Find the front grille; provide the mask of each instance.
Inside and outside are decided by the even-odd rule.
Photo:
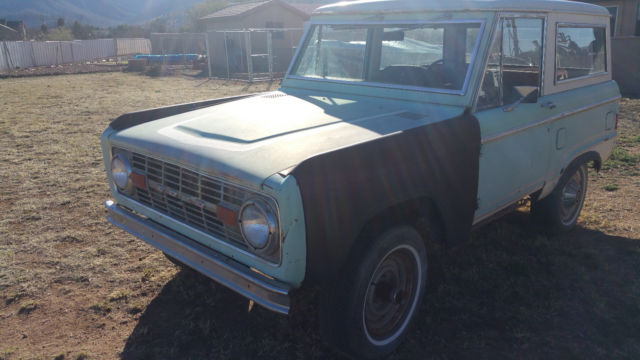
[[[241,247],[246,248],[237,223],[232,226],[221,222],[218,218],[216,209],[218,205],[238,211],[241,206],[250,193],[246,190],[239,188],[219,179],[200,174],[185,168],[137,153],[131,153],[131,167],[136,172],[145,174],[147,179],[147,189],[137,187],[132,197],[139,202],[155,210],[198,229],[217,238]]]

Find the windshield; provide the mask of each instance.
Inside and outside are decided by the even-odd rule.
[[[481,23],[477,22],[461,23],[398,24],[388,25],[312,25],[290,75],[301,77],[343,81],[401,85],[414,87],[462,91],[477,45]]]

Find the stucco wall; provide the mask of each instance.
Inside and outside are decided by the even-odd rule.
[[[210,57],[212,66],[212,73],[216,76],[226,76],[226,67],[227,61],[225,53],[224,35],[218,31],[227,30],[256,29],[266,29],[270,23],[277,23],[286,29],[303,29],[308,18],[301,14],[277,3],[272,3],[247,14],[231,18],[207,19],[207,30],[209,38]],[[288,30],[280,33],[273,33],[272,39],[273,65],[274,72],[284,72],[288,67],[289,63],[302,36],[303,30],[292,31]],[[229,51],[229,64],[231,73],[247,72],[244,33],[230,32],[227,35],[227,51]],[[252,32],[251,37],[251,50],[253,54],[267,54],[267,36],[265,32]],[[267,72],[267,57],[255,57],[253,63],[255,72]]]
[[[615,0],[611,1],[585,1],[587,2],[606,7],[610,7],[614,6],[618,7],[618,12],[615,32],[615,36],[633,36],[635,32],[636,23],[639,0]]]
[[[612,40],[612,71],[613,77],[618,83],[623,94],[640,97],[640,37],[619,37]]]

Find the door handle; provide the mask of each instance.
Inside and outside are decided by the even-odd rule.
[[[541,104],[541,107],[545,108],[552,109],[556,108],[556,104],[553,102],[546,102]]]

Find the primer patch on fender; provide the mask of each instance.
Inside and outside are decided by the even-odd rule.
[[[480,127],[476,118],[466,111],[461,115],[451,119],[429,124],[315,156],[300,163],[291,173],[299,184],[303,200],[307,238],[307,255],[308,273],[312,282],[331,280],[343,266],[356,239],[369,219],[391,206],[415,199],[430,198],[436,205],[443,219],[448,244],[456,244],[469,238],[477,201],[478,176],[481,141]]]

